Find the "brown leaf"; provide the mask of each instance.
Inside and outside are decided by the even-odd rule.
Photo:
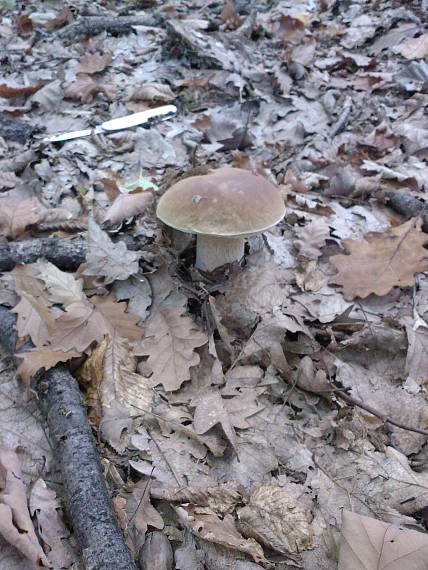
[[[86,297],[82,290],[83,284],[83,279],[76,280],[72,274],[60,270],[53,264],[41,258],[35,265],[38,270],[37,277],[44,282],[50,303],[55,304],[62,304],[66,307],[73,302],[83,301]]]
[[[33,23],[31,19],[28,14],[22,14],[18,15],[14,15],[13,19],[19,35],[23,37],[31,35],[33,31]]]
[[[123,221],[141,215],[153,201],[153,194],[147,190],[134,193],[121,193],[115,200],[106,213],[104,221],[114,225],[119,224]]]
[[[216,425],[220,424],[224,433],[238,454],[236,434],[232,422],[225,405],[225,400],[222,398],[218,388],[209,388],[192,401],[192,405],[196,406],[193,423],[196,433],[202,435]]]
[[[197,347],[204,345],[207,341],[206,335],[199,330],[191,318],[184,315],[184,306],[172,307],[158,307],[153,313],[148,320],[141,346],[136,353],[143,356],[148,356],[147,365],[153,372],[151,379],[153,385],[163,384],[165,390],[170,391],[178,390],[183,382],[190,379],[190,367],[197,365],[200,360],[199,355],[193,350]]]
[[[175,99],[175,95],[171,89],[168,84],[154,83],[147,83],[135,90],[131,98],[134,101],[148,101],[169,102]]]
[[[20,460],[15,450],[3,448],[0,451],[0,532],[7,541],[21,552],[26,558],[30,560],[38,567],[52,568],[47,559],[39,543],[28,511],[26,489],[22,477]]]
[[[46,27],[49,29],[54,29],[62,26],[67,23],[71,23],[74,19],[74,16],[72,12],[69,7],[65,6],[59,10],[54,18],[51,19],[46,22]]]
[[[113,101],[115,92],[114,87],[107,86],[103,84],[98,83],[87,74],[79,74],[76,81],[69,85],[64,94],[64,98],[67,98],[85,103],[90,103],[98,93],[103,93],[108,101]]]
[[[15,355],[24,359],[17,369],[17,373],[25,383],[29,387],[31,378],[41,369],[48,370],[53,367],[59,362],[66,362],[71,359],[81,357],[81,353],[73,351],[68,352],[54,351],[49,348],[43,347],[38,347],[31,351],[27,352],[20,352]]]
[[[35,224],[43,217],[42,213],[43,209],[40,203],[34,198],[29,198],[22,200],[7,197],[5,198],[0,198],[0,233],[9,238],[15,239],[25,231],[28,226]]]
[[[405,223],[381,233],[370,233],[365,235],[366,242],[347,239],[341,241],[349,255],[341,255],[333,256],[331,260],[338,270],[338,274],[333,278],[333,282],[342,285],[345,299],[349,300],[358,297],[364,298],[373,293],[380,295],[386,295],[394,286],[405,287],[414,285],[414,274],[428,270],[428,253],[424,247],[428,242],[428,236],[421,231],[422,219],[412,219]]]
[[[102,71],[111,63],[112,59],[112,52],[109,51],[103,54],[96,53],[90,54],[86,54],[82,57],[77,65],[74,70],[76,74],[92,74],[97,73]]]
[[[37,85],[30,85],[19,87],[9,86],[3,83],[4,84],[0,84],[0,96],[7,99],[19,96],[24,96],[34,94],[44,85],[41,83]]]
[[[191,486],[183,488],[171,488],[163,489],[161,493],[153,495],[156,498],[161,498],[173,503],[189,503],[199,506],[206,506],[218,514],[223,514],[232,513],[237,504],[242,502],[243,496],[243,489],[235,482],[230,482],[211,487],[201,486]]]
[[[421,532],[410,530],[344,510],[342,516],[342,530],[338,570],[368,570],[372,568],[379,570],[402,570],[406,569],[423,570],[427,567],[428,553],[428,536]]]
[[[116,303],[111,295],[107,297],[99,297],[95,296],[91,298],[92,304],[87,300],[70,304],[65,311],[55,322],[56,330],[50,342],[51,350],[62,350],[66,352],[74,349],[80,352],[85,350],[95,341],[100,342],[106,334],[113,338],[117,335],[134,341],[142,337],[142,331],[135,325],[139,318],[125,313],[126,303]]]

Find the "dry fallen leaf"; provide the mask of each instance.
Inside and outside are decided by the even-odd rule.
[[[118,335],[131,340],[136,340],[142,337],[142,331],[135,325],[139,318],[125,313],[126,303],[116,303],[111,295],[107,297],[91,297],[92,303],[87,300],[73,303],[67,307],[66,312],[56,319],[55,323],[56,329],[51,339],[49,347],[55,350],[67,352],[71,350],[84,351],[95,341],[100,342],[106,334],[113,338]]]
[[[235,549],[252,557],[256,563],[267,564],[262,548],[254,539],[244,539],[237,529],[232,515],[226,515],[223,520],[213,513],[198,513],[190,506],[185,508],[181,507],[179,509],[185,523],[196,536],[213,543],[222,545],[227,548]]]
[[[142,356],[148,356],[147,365],[152,371],[151,381],[153,386],[162,384],[167,391],[179,390],[183,382],[190,379],[190,367],[198,365],[200,358],[194,349],[203,345],[208,341],[206,335],[199,330],[191,318],[183,314],[185,309],[183,306],[167,307],[156,308],[147,322],[141,347],[137,349],[136,354]]]
[[[129,276],[138,272],[139,268],[138,262],[140,255],[136,252],[132,252],[128,250],[124,242],[113,243],[107,233],[102,230],[94,220],[90,217],[88,225],[88,239],[87,266],[84,272],[85,275],[101,277],[103,284],[108,284],[118,280],[126,280]]]
[[[169,488],[163,489],[159,496],[157,493],[154,498],[161,498],[173,503],[189,503],[199,506],[206,506],[216,513],[223,515],[228,513],[232,513],[237,504],[242,501],[244,489],[234,482],[230,482],[211,487],[202,486],[194,487],[191,486],[183,488]]]
[[[123,221],[141,215],[153,201],[153,195],[150,191],[138,191],[140,192],[126,193],[121,193],[115,200],[106,213],[103,221],[114,225],[119,224]]]
[[[66,527],[63,521],[60,500],[54,490],[48,489],[44,480],[39,478],[35,483],[32,489],[29,501],[31,515],[36,518],[39,535],[48,551],[48,555],[49,561],[57,567],[65,568],[73,564],[75,561],[71,548],[67,540],[70,536],[70,532]]]
[[[72,274],[60,270],[53,264],[45,260],[40,260],[35,264],[38,270],[37,276],[44,282],[48,294],[49,300],[52,304],[62,304],[66,307],[74,302],[83,301],[86,297],[83,291],[83,279],[76,280]]]
[[[80,101],[82,103],[90,103],[98,93],[103,93],[108,101],[113,101],[115,92],[114,87],[98,83],[90,76],[86,74],[78,74],[75,82],[74,82],[68,86],[64,93],[64,98]]]
[[[80,60],[74,71],[77,74],[92,74],[97,73],[102,71],[111,63],[112,59],[112,52],[107,52],[103,54],[96,53],[90,54],[85,54]]]
[[[172,101],[175,97],[175,96],[168,84],[152,83],[147,83],[135,90],[131,98],[132,100],[136,101],[140,101],[144,100],[151,101],[168,102]]]
[[[49,348],[39,346],[33,350],[26,352],[17,353],[16,356],[23,358],[23,362],[17,367],[17,374],[20,376],[27,386],[29,386],[31,378],[42,368],[48,370],[60,362],[66,362],[71,359],[81,357],[81,353],[73,351],[66,352],[60,351],[54,351]]]
[[[314,549],[316,544],[313,530],[309,521],[309,512],[291,495],[279,487],[265,485],[259,487],[253,491],[248,505],[238,510],[239,528],[244,535],[254,538],[269,547],[285,555],[298,553],[304,550]]]
[[[7,541],[18,549],[21,553],[38,567],[52,568],[47,559],[38,541],[28,510],[26,489],[22,478],[20,461],[17,452],[11,449],[3,448],[0,451],[0,532]]]
[[[0,233],[9,238],[15,239],[25,231],[28,226],[35,224],[43,217],[42,213],[43,209],[40,203],[34,198],[29,198],[22,200],[7,197],[0,199]]]
[[[428,557],[428,534],[407,529],[344,510],[342,516],[342,530],[338,570],[375,570],[426,570]]]
[[[416,38],[410,38],[404,42],[399,45],[396,51],[409,60],[424,58],[428,55],[428,33],[426,33]]]
[[[364,298],[373,293],[380,296],[385,295],[395,286],[404,287],[414,285],[414,274],[428,270],[428,252],[424,247],[428,242],[428,236],[421,231],[422,219],[412,219],[402,225],[392,228],[382,233],[370,233],[365,236],[366,242],[347,239],[341,241],[349,255],[341,255],[333,256],[331,260],[338,270],[338,274],[333,278],[333,282],[342,285],[345,299],[349,300],[359,297]]]

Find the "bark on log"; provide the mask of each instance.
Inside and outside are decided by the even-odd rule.
[[[93,16],[82,17],[76,22],[72,23],[56,34],[59,39],[74,39],[84,36],[93,36],[105,31],[109,33],[116,34],[129,33],[134,25],[145,26],[153,26],[157,24],[154,19],[146,16]]]
[[[67,508],[75,534],[80,544],[85,567],[100,570],[138,570],[126,545],[114,512],[104,477],[103,471],[77,382],[64,365],[59,365],[45,373],[39,373],[34,380],[34,387],[39,397],[40,406],[48,426],[56,460],[63,478]],[[17,338],[15,327],[16,317],[5,308],[0,306],[0,344],[8,354],[13,355]]]
[[[428,203],[421,200],[404,191],[391,191],[386,194],[388,200],[388,204],[394,211],[407,217],[415,217],[422,213],[423,224],[421,229],[426,233],[428,233]]]
[[[15,119],[11,119],[7,118],[4,114],[0,113],[0,136],[4,138],[7,141],[11,141],[18,142],[24,144],[32,135],[37,129],[27,123],[22,122]]]
[[[34,263],[40,258],[44,258],[51,262],[61,269],[69,270],[76,269],[79,265],[85,261],[87,250],[87,241],[84,237],[73,239],[48,237],[29,240],[10,242],[0,242],[0,272],[12,270],[16,264]],[[123,240],[126,244],[128,249],[135,251],[142,247],[141,242],[131,236],[126,235],[118,236],[118,240]]]

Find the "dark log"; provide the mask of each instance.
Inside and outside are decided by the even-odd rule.
[[[33,133],[37,131],[38,129],[26,123],[19,121],[15,119],[11,119],[7,118],[4,114],[0,113],[0,136],[4,138],[7,141],[19,142],[19,143],[23,144],[31,137]]]
[[[38,373],[34,379],[34,388],[39,398],[40,407],[48,427],[56,461],[63,479],[67,509],[75,534],[80,544],[85,568],[92,568],[98,570],[133,570],[137,569],[127,548],[112,506],[95,442],[83,404],[78,384],[65,365],[58,365],[45,373]],[[5,308],[0,306],[0,345],[9,355],[13,355],[18,333],[14,328],[16,317]]]
[[[134,25],[145,26],[153,26],[158,25],[154,18],[138,16],[87,16],[81,18],[77,21],[70,24],[56,34],[59,39],[74,39],[86,36],[94,36],[104,31],[113,34],[118,34],[129,33]]]
[[[422,213],[423,224],[422,228],[425,233],[428,233],[428,203],[425,202],[404,191],[388,191],[386,194],[388,201],[388,205],[396,212],[409,218],[418,216]]]
[[[86,238],[80,237],[73,239],[51,237],[29,240],[10,242],[0,242],[0,272],[12,270],[16,264],[21,264],[34,263],[40,258],[44,258],[54,264],[61,269],[68,270],[75,270],[79,265],[85,261],[87,250],[87,243]],[[113,237],[114,241],[123,240],[126,244],[128,249],[135,251],[139,250],[142,246],[141,242],[131,236],[124,234]]]

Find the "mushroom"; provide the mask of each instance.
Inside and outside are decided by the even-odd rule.
[[[167,225],[182,232],[197,234],[196,267],[204,271],[211,271],[227,263],[240,260],[244,254],[245,237],[261,233],[278,223],[284,217],[285,209],[283,200],[278,189],[265,179],[246,170],[225,166],[206,175],[186,178],[175,184],[160,198],[157,209],[157,217]]]

